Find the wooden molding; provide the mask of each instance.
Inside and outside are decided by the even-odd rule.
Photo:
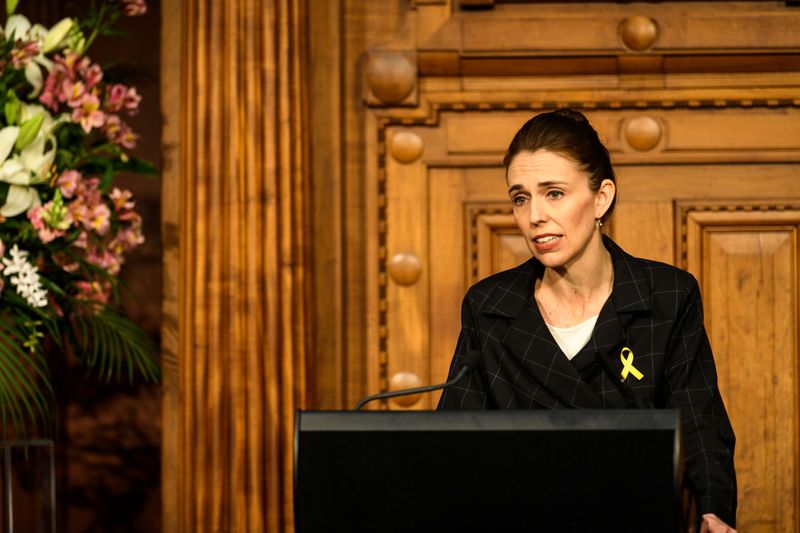
[[[677,247],[675,254],[675,264],[681,268],[688,269],[690,252],[688,243],[690,231],[700,231],[706,221],[717,224],[740,225],[757,225],[761,226],[790,223],[800,223],[800,202],[776,199],[772,201],[746,202],[737,203],[723,200],[698,202],[686,201],[675,202],[675,242]]]
[[[641,3],[630,5],[584,3],[579,9],[566,8],[556,3],[519,2],[512,5],[496,5],[490,0],[465,0],[444,25],[426,41],[418,45],[420,75],[426,76],[460,75],[467,76],[589,74],[710,72],[773,72],[796,71],[800,65],[800,36],[795,29],[800,23],[800,13],[790,7],[760,2],[738,2],[726,8],[712,2],[695,3],[690,10],[669,1],[656,6]]]
[[[465,251],[467,257],[465,263],[469,265],[469,277],[474,283],[488,274],[486,270],[490,270],[492,265],[487,265],[482,263],[479,251],[484,247],[492,245],[488,242],[491,232],[510,228],[517,230],[512,218],[512,211],[508,205],[492,204],[467,204],[465,208],[466,222],[465,227],[468,233],[466,241],[467,245]],[[486,259],[495,254],[486,254]]]
[[[365,100],[367,104],[374,107],[385,106],[416,106],[418,97],[418,85],[417,80],[418,74],[416,55],[415,51],[399,50],[373,50],[368,53],[365,69]]]

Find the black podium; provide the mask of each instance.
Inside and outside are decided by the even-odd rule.
[[[534,411],[376,412],[299,412],[296,420],[295,449],[295,517],[297,533],[328,532],[599,532],[673,532],[682,531],[680,506],[682,465],[679,412],[672,410],[544,410]]]

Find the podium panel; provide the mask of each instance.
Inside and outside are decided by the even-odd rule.
[[[674,410],[547,410],[539,411],[385,412],[298,412],[295,447],[295,512],[297,533],[345,531],[350,532],[478,531],[533,532],[637,531],[679,532],[681,474],[681,443],[679,413]]]

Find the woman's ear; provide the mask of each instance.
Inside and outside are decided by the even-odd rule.
[[[604,179],[601,183],[599,188],[596,193],[595,198],[595,219],[601,219],[609,209],[616,193],[616,187],[614,182],[609,179]]]

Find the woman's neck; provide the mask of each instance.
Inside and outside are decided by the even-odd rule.
[[[613,266],[610,255],[602,242],[602,238],[598,232],[587,247],[584,253],[575,259],[571,264],[556,268],[546,268],[537,289],[543,289],[560,299],[567,301],[576,300],[589,300],[600,295],[605,299],[610,292],[613,278]]]

